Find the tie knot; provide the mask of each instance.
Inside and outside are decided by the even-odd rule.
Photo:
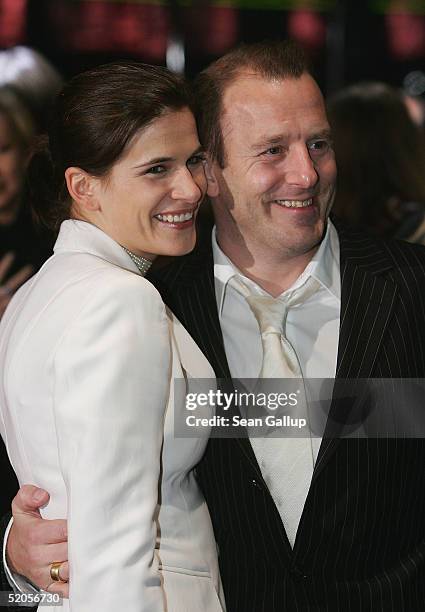
[[[287,305],[285,301],[279,298],[274,298],[270,296],[250,295],[245,298],[258,322],[261,334],[268,333],[274,333],[283,334],[287,310]]]
[[[305,283],[293,291],[288,293],[285,297],[280,296],[276,298],[269,296],[257,294],[238,276],[233,276],[229,282],[235,290],[245,298],[258,322],[261,334],[270,333],[276,333],[284,335],[284,330],[286,322],[286,317],[288,309],[304,302],[319,289],[319,283],[314,278],[310,276]]]

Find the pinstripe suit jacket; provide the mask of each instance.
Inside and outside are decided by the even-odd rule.
[[[341,439],[328,437],[323,440],[294,548],[290,546],[278,512],[247,439],[211,439],[205,456],[198,468],[198,475],[210,509],[220,553],[220,564],[228,612],[274,612],[310,610],[333,611],[337,610],[401,612],[425,611],[425,440]],[[362,234],[338,228],[341,253],[341,317],[337,367],[337,378],[379,377],[425,377],[425,248],[407,243],[376,241]],[[219,377],[230,377],[215,301],[212,252],[209,245],[161,270],[155,281],[165,300],[189,331],[210,361]]]
[[[350,610],[354,612],[417,612],[425,610],[425,443],[421,440],[323,440],[294,548],[290,547],[277,510],[264,482],[248,439],[211,439],[205,456],[197,471],[208,502],[220,551],[220,562],[228,612],[281,612]],[[374,241],[364,235],[339,229],[342,285],[341,320],[337,373],[338,377],[425,377],[425,249],[411,244]],[[219,377],[231,377],[225,355],[215,300],[212,255],[209,247],[179,259],[160,271],[154,280],[165,300],[184,324],[210,361]],[[0,579],[2,587],[6,587],[4,574]]]

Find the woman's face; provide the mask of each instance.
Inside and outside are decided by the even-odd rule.
[[[24,158],[22,148],[16,138],[9,121],[5,115],[0,113],[0,217],[10,210],[14,210],[19,203],[24,167]]]
[[[94,222],[117,242],[137,254],[149,257],[156,255],[182,255],[192,250],[196,241],[195,220],[199,206],[206,192],[207,184],[204,168],[205,160],[198,138],[194,117],[187,108],[180,111],[171,111],[157,119],[135,136],[127,152],[113,167],[107,178],[101,180],[98,198],[101,210]]]

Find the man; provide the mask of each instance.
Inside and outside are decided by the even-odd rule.
[[[285,328],[280,337],[305,378],[424,377],[425,252],[422,248],[400,243],[378,243],[362,235],[335,228],[328,218],[334,195],[336,171],[322,95],[307,69],[303,56],[292,44],[245,45],[218,60],[199,77],[200,135],[214,161],[210,182],[218,187],[212,201],[216,223],[211,243],[160,271],[155,280],[166,300],[210,360],[218,377],[255,378],[265,367],[265,340],[260,337],[261,323],[251,306],[253,295],[270,302],[272,295],[291,305],[291,296],[303,293],[303,298],[287,308]],[[308,483],[307,491],[293,496],[279,468],[289,460],[284,440],[275,448],[272,470],[262,447],[252,439],[212,439],[197,472],[209,506],[219,550],[221,573],[229,612],[274,612],[302,610],[423,610],[425,606],[425,479],[424,474],[425,446],[422,440],[341,439],[326,437],[311,444],[311,463],[294,461],[288,476]],[[48,524],[35,516],[21,516],[25,494],[15,506],[16,516],[7,549],[10,565],[44,587],[51,583],[50,563],[66,558],[62,534],[63,522]],[[315,291],[303,291],[312,278]],[[294,501],[294,510],[288,509],[287,497]],[[27,496],[35,513],[38,504]],[[25,540],[30,532],[33,544],[28,546]],[[67,578],[67,564],[59,571]],[[336,401],[330,411],[341,408]]]

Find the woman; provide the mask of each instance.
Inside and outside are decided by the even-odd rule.
[[[51,243],[45,233],[36,231],[31,217],[30,210],[23,196],[23,180],[30,147],[32,146],[36,128],[32,116],[23,100],[13,88],[4,86],[0,90],[0,320],[15,290],[24,283],[42,264],[52,254]],[[17,484],[2,442],[0,439],[0,469],[2,476],[2,486],[0,498],[0,514],[6,512],[17,489]]]
[[[335,153],[338,167],[338,188],[333,210],[341,218],[352,226],[366,229],[377,236],[394,237],[425,244],[425,145],[421,132],[410,118],[401,93],[386,84],[373,82],[353,85],[337,93],[329,102],[329,117],[333,133]]]
[[[0,318],[16,289],[32,275],[51,254],[51,245],[45,234],[36,231],[32,221],[29,208],[23,197],[23,180],[29,153],[35,134],[35,123],[24,102],[14,89],[1,86],[0,91]]]
[[[45,129],[49,110],[53,100],[62,88],[64,79],[50,61],[39,52],[29,47],[20,45],[0,51],[0,84],[14,87],[25,100],[36,122],[38,132]]]
[[[50,163],[46,151],[37,153],[31,162],[29,175],[37,216],[51,227],[61,227],[52,259],[15,295],[0,326],[0,367],[4,373],[0,397],[3,436],[20,482],[32,482],[49,490],[51,498],[42,515],[48,518],[69,517],[70,600],[57,610],[117,612],[220,612],[223,607],[215,544],[206,504],[196,484],[192,470],[204,452],[205,439],[174,439],[173,419],[184,419],[184,395],[191,378],[214,378],[208,362],[173,315],[166,310],[155,288],[142,277],[156,255],[181,255],[191,250],[195,242],[195,217],[208,185],[186,84],[163,68],[124,63],[101,67],[74,78],[58,96],[49,133]],[[50,175],[44,191],[38,184],[42,175]],[[173,379],[186,383],[175,387]]]

